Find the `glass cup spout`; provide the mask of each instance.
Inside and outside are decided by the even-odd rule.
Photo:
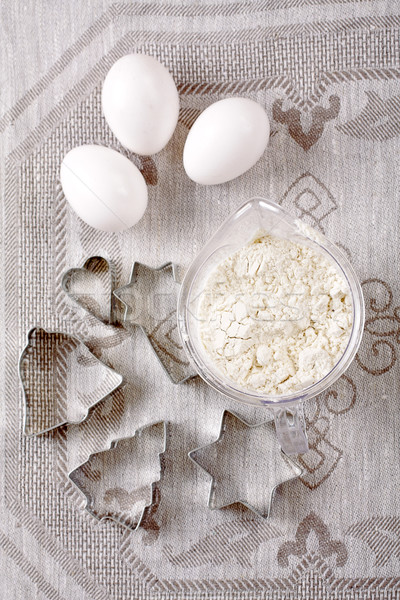
[[[212,387],[224,395],[244,403],[267,407],[274,412],[277,435],[283,450],[288,454],[294,454],[306,452],[308,448],[302,415],[302,403],[324,391],[338,379],[350,365],[358,349],[362,336],[364,321],[364,304],[361,286],[353,269],[346,256],[326,238],[285,211],[275,202],[261,198],[255,198],[247,202],[231,215],[208,242],[193,261],[188,270],[182,284],[178,304],[178,325],[183,345],[198,374]],[[352,304],[353,318],[352,328],[347,346],[342,356],[327,375],[315,383],[294,393],[272,396],[241,387],[225,377],[215,366],[206,352],[200,338],[199,325],[199,305],[204,288],[211,271],[224,259],[256,238],[259,233],[272,235],[317,249],[341,272],[348,284]]]

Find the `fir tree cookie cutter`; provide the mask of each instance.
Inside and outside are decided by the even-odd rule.
[[[123,325],[129,332],[135,327],[139,326],[145,334],[161,364],[172,381],[177,384],[185,382],[196,375],[182,346],[177,325],[177,302],[179,289],[178,266],[170,261],[157,268],[153,268],[139,262],[134,262],[129,283],[114,291],[114,295],[121,301],[125,308],[123,319]]]
[[[123,377],[98,359],[81,340],[62,332],[49,332],[42,328],[32,328],[28,334],[28,342],[21,354],[18,368],[24,396],[24,423],[23,427],[25,435],[40,435],[66,424],[78,424],[85,420],[91,408],[118,388],[123,382]]]
[[[125,527],[134,531],[152,521],[156,509],[160,501],[160,492],[159,483],[162,479],[164,471],[164,462],[163,458],[167,445],[167,422],[161,421],[139,428],[133,436],[114,440],[107,449],[90,455],[88,460],[69,473],[69,478],[86,498],[86,510],[99,521],[110,519]]]
[[[64,273],[61,284],[64,291],[72,301],[106,325],[118,325],[116,298],[113,293],[116,286],[116,273],[115,266],[112,262],[101,256],[93,256],[86,259],[81,268],[72,268]]]
[[[283,484],[299,477],[303,471],[300,466],[285,454],[277,444],[273,419],[252,425],[232,412],[225,410],[222,417],[219,436],[216,441],[189,452],[189,458],[212,478],[208,502],[208,506],[211,510],[224,508],[237,503],[241,503],[262,518],[266,519],[270,516],[273,499],[276,489]]]

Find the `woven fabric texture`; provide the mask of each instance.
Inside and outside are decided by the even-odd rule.
[[[15,600],[237,599],[355,599],[400,597],[400,410],[400,274],[398,195],[400,184],[400,8],[397,2],[350,0],[238,0],[113,2],[106,0],[55,2],[40,0],[18,3],[6,0],[1,5],[1,109],[0,314],[2,329],[0,340],[0,574],[0,597]],[[144,331],[137,327],[128,332],[102,322],[78,307],[61,288],[63,274],[93,256],[103,256],[115,265],[116,286],[127,285],[134,261],[155,269],[170,261],[185,268],[228,215],[252,196],[267,196],[329,237],[348,255],[361,281],[366,300],[366,322],[363,342],[352,366],[333,387],[304,407],[311,450],[300,458],[303,475],[277,488],[270,520],[264,521],[242,506],[212,511],[207,506],[210,478],[188,459],[187,452],[216,440],[225,408],[252,424],[268,417],[264,409],[246,407],[222,397],[197,378],[175,386],[163,369]],[[23,436],[23,397],[16,366],[30,328],[37,326],[83,339],[92,354],[124,377],[124,384],[94,407],[88,420],[36,437]],[[147,525],[134,533],[110,520],[100,523],[84,509],[84,501],[67,474],[117,438],[127,437],[146,425],[168,420],[167,449],[161,460],[164,472]],[[178,126],[168,146],[153,158],[134,157],[121,147],[107,126],[101,112],[101,83],[116,58],[135,50],[158,57],[172,72],[180,92],[181,108]],[[118,234],[100,233],[85,225],[69,208],[59,185],[59,164],[67,151],[82,143],[100,143],[125,153],[141,168],[149,188],[149,207],[143,219],[131,230]],[[198,114],[213,101],[239,94],[261,102],[271,119],[271,139],[265,155],[249,172],[231,183],[213,187],[195,185],[183,172],[182,152],[187,133]],[[176,331],[170,321],[159,326],[154,344],[173,344]],[[62,367],[60,401],[68,402],[69,371]],[[126,498],[120,489],[111,500],[123,506]],[[97,474],[85,471],[95,489]]]

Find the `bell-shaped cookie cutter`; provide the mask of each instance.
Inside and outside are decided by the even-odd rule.
[[[86,498],[86,510],[99,521],[110,519],[127,528],[134,531],[141,527],[145,527],[147,520],[151,520],[156,506],[159,501],[159,483],[162,479],[164,471],[164,462],[163,457],[167,447],[167,422],[161,421],[143,427],[137,430],[133,436],[113,440],[108,448],[99,452],[91,454],[85,462],[69,473],[69,478]],[[149,464],[145,464],[150,452],[152,456],[157,455],[158,478],[154,469],[149,468]],[[157,430],[161,430],[162,441],[160,449],[160,435]],[[143,444],[147,448],[145,453]],[[137,458],[135,463],[135,454]]]
[[[94,356],[82,341],[68,334],[61,332],[49,332],[42,328],[34,328],[29,331],[27,344],[21,354],[18,367],[24,398],[24,423],[23,427],[25,435],[40,435],[63,425],[80,423],[88,416],[90,409],[118,388],[123,382],[123,377]]]

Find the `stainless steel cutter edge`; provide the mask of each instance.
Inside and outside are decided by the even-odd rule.
[[[223,412],[221,420],[218,438],[212,442],[196,448],[190,451],[188,454],[189,459],[198,467],[209,476],[211,477],[211,482],[207,505],[210,510],[219,510],[232,505],[232,502],[223,506],[217,507],[212,506],[212,498],[215,479],[210,472],[194,459],[192,455],[199,451],[204,449],[217,442],[222,438],[224,431],[224,425],[227,415],[232,415],[248,427],[253,428],[261,427],[266,424],[275,421],[272,419],[267,419],[258,423],[250,423],[233,411],[225,409]],[[276,490],[283,483],[278,483],[271,491],[268,506],[267,514],[263,514],[245,500],[238,499],[235,503],[239,503],[245,506],[258,516],[265,520],[266,520],[270,517],[274,495]],[[293,470],[297,472],[292,478],[288,479],[285,483],[293,480],[301,476],[304,471],[297,462],[287,456],[281,448],[281,454],[285,461],[293,467]]]
[[[122,386],[124,382],[123,376],[118,373],[95,356],[78,336],[56,330],[57,331],[49,331],[43,327],[35,326],[30,329],[27,334],[27,342],[20,354],[18,362],[18,374],[23,393],[23,420],[22,427],[25,437],[33,437],[44,434],[66,425],[78,425],[86,420],[91,410],[100,402],[104,400],[112,393]],[[26,428],[28,412],[28,403],[21,369],[23,360],[27,351],[30,346],[30,340],[33,333],[41,328],[45,333],[50,334],[68,335],[69,336],[87,349],[90,354],[108,370],[118,375],[121,381],[106,395],[98,399],[88,407],[86,414],[83,418],[77,421],[62,421],[51,427],[32,433],[26,433]]]
[[[87,459],[68,473],[68,478],[79,491],[85,496],[86,500],[85,510],[100,523],[111,520],[122,526],[129,531],[135,531],[141,527],[147,516],[147,513],[151,511],[155,503],[156,485],[163,479],[164,471],[164,466],[163,457],[167,449],[168,421],[157,421],[145,425],[137,429],[132,436],[125,436],[112,440],[108,446],[98,452],[91,453]],[[144,507],[141,513],[136,526],[132,527],[125,522],[112,516],[106,516],[100,517],[90,508],[93,503],[93,497],[85,493],[76,482],[73,477],[73,473],[89,462],[91,458],[98,454],[107,452],[116,446],[120,442],[134,437],[147,428],[159,425],[163,424],[163,446],[161,452],[158,453],[158,459],[160,463],[160,477],[151,483],[151,502]]]
[[[113,291],[113,295],[119,300],[124,307],[123,320],[123,327],[129,314],[129,306],[122,300],[118,294],[121,290],[127,289],[132,285],[138,266],[142,266],[150,268],[154,271],[160,271],[172,268],[172,276],[175,283],[179,284],[179,265],[171,261],[164,263],[158,267],[149,267],[146,264],[139,261],[134,261],[132,267],[130,277],[128,284],[120,287]],[[158,355],[152,344],[150,344],[156,357],[164,371],[174,384],[175,383],[182,384],[192,379],[198,375],[195,373],[191,374],[178,382],[173,381],[172,377]],[[134,325],[139,328],[148,339],[148,334],[145,328],[139,324]]]
[[[86,269],[92,260],[97,259],[101,259],[107,264],[110,277],[111,285],[110,302],[109,319],[102,319],[90,312],[91,315],[103,324],[115,326],[118,325],[116,313],[116,301],[117,297],[113,294],[116,287],[116,271],[115,264],[110,260],[100,255],[94,255],[86,258],[81,267],[72,267],[66,270],[62,275],[61,286],[66,295],[76,304],[81,308],[87,312],[89,312],[77,302],[73,295],[69,290],[67,284],[67,279],[71,271]]]

